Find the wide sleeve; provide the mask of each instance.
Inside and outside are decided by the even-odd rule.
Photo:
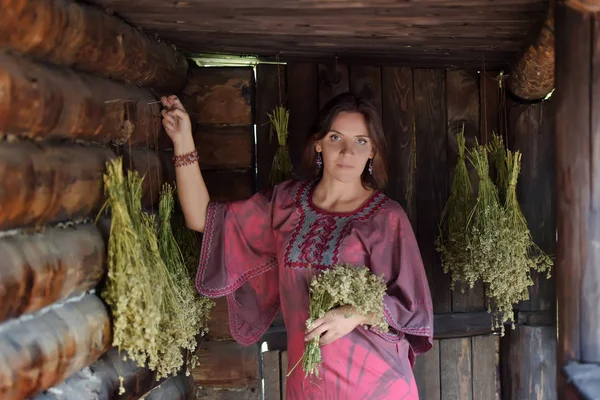
[[[388,341],[395,342],[400,341],[405,336],[410,345],[410,361],[414,364],[414,356],[424,353],[432,348],[433,338],[433,312],[430,291],[418,245],[412,228],[405,212],[399,207],[384,213],[376,242],[373,246],[371,254],[371,269],[378,275],[383,275],[387,282],[387,291],[384,297],[384,315],[389,327],[389,332],[382,332],[373,326],[369,328]]]
[[[231,202],[209,202],[206,224],[202,238],[200,260],[196,278],[196,289],[203,295],[213,298],[227,296],[231,334],[236,341],[243,345],[249,345],[257,342],[272,322],[279,309],[278,273],[276,249],[272,224],[272,218],[275,200],[275,189],[257,193],[247,200]]]

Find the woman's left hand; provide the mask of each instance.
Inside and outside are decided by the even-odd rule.
[[[314,321],[312,325],[306,331],[305,341],[309,341],[317,337],[321,337],[319,342],[321,346],[327,345],[344,336],[349,333],[360,324],[366,323],[367,318],[358,313],[354,307],[350,306],[343,306],[329,311],[322,317]]]

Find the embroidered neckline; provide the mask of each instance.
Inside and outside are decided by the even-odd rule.
[[[380,194],[379,190],[374,190],[370,195],[359,207],[354,210],[346,212],[338,212],[326,210],[315,205],[313,201],[314,192],[316,188],[318,181],[314,181],[309,184],[307,197],[307,201],[309,208],[319,214],[328,215],[336,217],[346,217],[361,213],[364,210],[371,205]]]

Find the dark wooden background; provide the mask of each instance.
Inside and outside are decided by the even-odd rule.
[[[219,119],[213,115],[198,122],[204,128],[197,131],[198,147],[211,154],[211,162],[204,165],[207,176],[221,177],[209,182],[209,189],[220,198],[245,198],[252,192],[268,186],[268,174],[276,145],[268,141],[269,128],[266,115],[281,99],[290,109],[290,151],[296,172],[301,175],[300,159],[306,134],[320,107],[334,95],[349,90],[370,98],[380,111],[388,141],[390,178],[386,193],[406,208],[418,240],[434,300],[436,342],[433,350],[418,359],[415,371],[422,399],[500,399],[514,399],[553,399],[555,364],[554,280],[535,275],[530,300],[517,306],[517,329],[513,331],[508,326],[503,338],[493,331],[482,284],[464,292],[450,290],[450,277],[443,273],[434,245],[438,221],[448,195],[457,151],[455,134],[464,125],[469,144],[490,140],[492,132],[502,132],[510,148],[524,152],[518,195],[536,242],[549,253],[553,252],[556,239],[554,213],[554,134],[552,101],[525,105],[515,103],[500,90],[498,71],[424,69],[333,64],[306,63],[279,65],[258,64],[255,81],[251,68],[230,68],[208,69],[211,76],[246,77],[245,89],[229,92],[246,101],[252,120],[242,120],[234,115]],[[257,398],[260,377],[264,377],[266,398],[279,399],[284,391],[287,356],[285,352],[285,333],[279,318],[265,338],[270,350],[261,354],[259,348],[242,350],[230,339],[224,301],[219,301],[210,341],[203,342],[204,365],[193,374],[204,398]],[[248,139],[253,123],[256,127],[256,146]],[[255,375],[251,366],[261,358],[263,363]],[[238,388],[233,392],[215,391],[215,387]],[[231,161],[244,159],[244,163],[235,164]],[[254,157],[248,162],[248,153]]]

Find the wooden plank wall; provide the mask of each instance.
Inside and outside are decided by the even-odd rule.
[[[370,98],[381,113],[388,142],[390,179],[386,193],[401,203],[408,213],[419,242],[434,300],[436,340],[433,350],[416,361],[415,372],[421,397],[428,399],[501,399],[500,367],[502,354],[503,373],[510,375],[503,382],[506,400],[523,398],[518,390],[526,390],[521,383],[525,380],[538,389],[538,398],[552,398],[553,386],[552,367],[553,341],[549,339],[554,328],[549,312],[553,309],[554,281],[535,275],[536,286],[531,290],[531,300],[517,307],[520,325],[502,340],[492,333],[483,284],[464,292],[450,290],[450,277],[442,272],[438,256],[433,246],[440,214],[448,196],[457,152],[455,135],[464,125],[468,144],[488,142],[493,132],[504,132],[511,148],[523,150],[524,162],[519,196],[536,240],[545,251],[552,252],[555,242],[553,212],[553,140],[549,104],[506,106],[506,97],[500,88],[497,71],[436,70],[390,67],[303,63],[287,65],[287,104],[290,109],[290,150],[294,161],[300,160],[307,130],[318,109],[336,94],[349,90]],[[284,393],[284,382],[276,382],[275,374],[284,378],[286,354],[279,341],[275,341],[277,349],[263,355],[263,370],[267,397],[275,399]],[[516,361],[514,350],[529,345],[538,348],[544,354],[531,360]],[[302,167],[295,165],[297,173],[302,174]],[[506,368],[517,362],[521,367]],[[259,98],[265,96],[258,88]]]

